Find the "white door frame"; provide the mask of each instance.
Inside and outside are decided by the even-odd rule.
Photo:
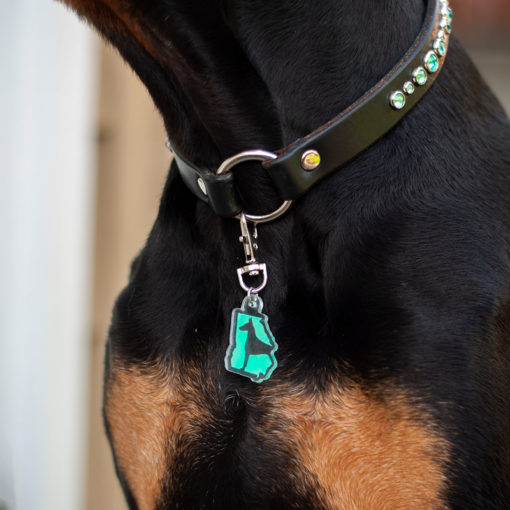
[[[95,171],[96,78],[98,60],[95,39],[90,30],[62,5],[50,0],[18,0],[0,2],[0,60],[2,67],[0,82],[0,236],[0,486],[0,499],[9,510],[80,510],[84,505],[87,441],[88,385],[90,341],[90,307]]]

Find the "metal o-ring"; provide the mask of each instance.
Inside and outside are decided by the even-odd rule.
[[[227,173],[235,166],[243,162],[254,160],[263,162],[275,160],[278,157],[275,153],[259,149],[241,152],[225,160],[216,171],[217,176]],[[247,220],[253,223],[264,223],[272,221],[278,218],[288,210],[292,204],[292,200],[287,200],[277,209],[270,213],[263,215],[255,215],[244,213]],[[236,218],[240,219],[240,214]]]

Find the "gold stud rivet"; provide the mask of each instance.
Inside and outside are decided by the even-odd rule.
[[[321,157],[319,153],[315,150],[306,150],[302,155],[301,161],[301,165],[304,170],[311,171],[316,169],[320,165],[321,161]]]
[[[197,180],[197,183],[199,187],[203,194],[207,196],[207,191],[206,186],[204,181],[200,176]]]

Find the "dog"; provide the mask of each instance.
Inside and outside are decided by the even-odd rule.
[[[257,256],[268,265],[268,284],[261,294],[277,344],[278,368],[261,384],[224,369],[231,314],[242,298],[234,269],[243,263],[237,221],[221,217],[190,192],[174,163],[163,192],[158,216],[145,247],[133,262],[130,279],[115,304],[105,360],[104,418],[120,482],[131,510],[196,509],[492,509],[510,509],[510,125],[503,111],[453,35],[438,78],[416,106],[378,140],[305,192],[281,218],[259,227]],[[254,147],[275,152],[331,121],[382,78],[412,45],[424,22],[427,1],[382,2],[378,0],[280,0],[274,3],[261,0],[63,0],[113,44],[145,83],[163,118],[169,138],[177,153],[198,167],[215,169],[228,157]],[[281,198],[267,169],[253,160],[235,171],[235,187],[246,211],[262,214],[277,208]],[[270,353],[250,321],[253,343],[265,357]]]

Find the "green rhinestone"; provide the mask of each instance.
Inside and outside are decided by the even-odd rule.
[[[429,51],[426,55],[424,60],[424,64],[426,68],[430,73],[434,73],[438,71],[439,67],[439,60],[435,52],[433,51]]]
[[[428,79],[426,70],[422,67],[420,66],[414,70],[412,74],[414,83],[418,85],[423,85],[427,82],[427,78]]]
[[[433,47],[436,53],[439,57],[443,57],[445,55],[446,51],[446,46],[444,40],[440,39],[436,39],[433,44]]]
[[[414,84],[410,81],[406,81],[403,86],[403,90],[407,95],[411,95],[415,92],[415,88]]]
[[[390,104],[393,108],[397,110],[401,110],[405,105],[406,101],[405,96],[401,91],[394,91],[390,96]]]
[[[447,18],[445,17],[443,17],[440,21],[440,28],[443,29],[446,34],[450,34],[451,32],[451,25]]]

